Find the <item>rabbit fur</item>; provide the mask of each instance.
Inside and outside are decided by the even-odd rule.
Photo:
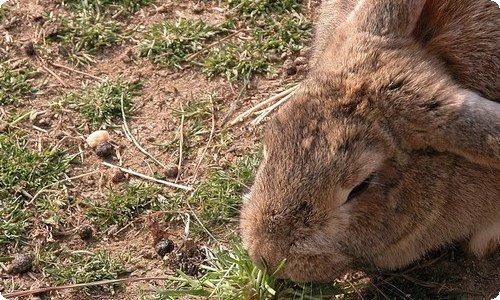
[[[286,258],[286,263],[279,276],[297,281],[329,281],[346,272],[365,268],[394,269],[405,267],[430,251],[455,241],[468,240],[469,250],[478,256],[484,256],[496,250],[500,243],[500,53],[500,8],[488,0],[417,0],[393,1],[387,0],[343,1],[324,1],[316,29],[310,72],[293,97],[268,123],[264,136],[264,156],[250,192],[243,202],[240,225],[243,242],[255,264],[273,270]]]

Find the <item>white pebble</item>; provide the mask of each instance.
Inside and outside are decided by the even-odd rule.
[[[110,136],[108,132],[104,130],[98,130],[100,131],[96,131],[89,135],[86,140],[88,144],[91,148],[95,148],[100,144],[106,142],[107,142],[110,140]]]

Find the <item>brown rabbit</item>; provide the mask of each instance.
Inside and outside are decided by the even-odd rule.
[[[488,0],[453,1],[449,0],[366,1],[330,1],[323,5],[315,42],[312,70],[294,96],[269,123],[264,138],[264,156],[251,191],[244,203],[241,215],[241,231],[244,243],[256,264],[274,269],[283,259],[287,260],[281,276],[297,281],[331,280],[347,271],[370,266],[385,269],[397,269],[412,263],[429,251],[457,240],[469,240],[470,250],[480,256],[495,250],[500,243],[500,103],[499,73],[500,69],[500,9]]]

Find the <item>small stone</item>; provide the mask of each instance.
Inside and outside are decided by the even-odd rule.
[[[161,241],[156,244],[155,249],[156,253],[160,256],[163,257],[167,254],[172,252],[174,249],[175,245],[173,241],[168,239],[167,240]]]
[[[119,229],[118,225],[114,224],[116,225],[113,225],[108,228],[107,235],[109,236],[113,236],[117,233]]]
[[[297,73],[297,67],[294,62],[294,61],[290,59],[286,59],[283,65],[283,70],[286,75],[293,75]]]
[[[88,145],[92,148],[96,148],[99,144],[107,142],[110,140],[110,136],[108,132],[104,130],[98,130],[100,131],[96,131],[89,135],[86,140]]]
[[[169,178],[176,178],[178,176],[179,170],[177,166],[171,166],[167,168],[165,172],[165,176]]]
[[[96,148],[96,153],[99,157],[104,158],[106,158],[112,156],[114,153],[114,149],[113,145],[107,142],[106,142],[99,144]]]
[[[299,55],[304,57],[308,57],[311,51],[311,47],[308,47],[306,46],[301,49],[300,48]]]
[[[115,183],[122,182],[126,178],[124,173],[118,168],[111,168],[109,172],[111,182]]]
[[[26,273],[32,269],[33,259],[30,255],[24,254],[16,254],[15,258],[14,259],[9,267],[9,273],[20,274]]]
[[[87,240],[92,238],[93,234],[93,229],[90,225],[86,224],[84,224],[79,227],[77,231],[78,234],[82,240]]]
[[[200,14],[204,12],[205,8],[203,5],[197,4],[192,7],[192,12],[195,14]]]
[[[45,117],[40,119],[35,122],[36,125],[41,127],[43,128],[47,128],[51,126],[52,122],[51,118],[49,117]]]
[[[8,133],[10,129],[10,127],[8,123],[0,123],[0,133]]]
[[[28,41],[23,44],[22,48],[27,56],[34,56],[36,55],[36,51],[34,45],[32,41]]]
[[[295,65],[306,65],[308,63],[308,59],[306,57],[300,56],[298,57],[294,60]]]

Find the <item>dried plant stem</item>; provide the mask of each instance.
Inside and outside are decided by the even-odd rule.
[[[195,180],[196,180],[199,168],[204,158],[213,138],[213,137],[215,130],[215,108],[213,102],[212,97],[210,97],[211,106],[211,110],[212,116],[211,115],[212,122],[210,134],[209,138],[200,158],[198,162],[195,167],[194,174],[191,181],[193,184]]]
[[[231,121],[230,120],[229,125],[234,125],[242,121],[256,111],[257,111],[268,104],[281,99],[288,96],[289,95],[293,94],[298,87],[298,85],[295,85],[261,102],[240,114]]]
[[[51,62],[48,62],[48,64],[52,65],[52,66],[68,70],[69,71],[82,75],[95,79],[100,81],[104,81],[106,80],[102,78],[88,73],[71,68],[63,65]]]
[[[261,123],[263,119],[269,115],[272,111],[287,101],[293,96],[293,92],[284,97],[274,104],[267,108],[263,110],[256,113],[259,114],[257,118],[250,123],[253,125],[257,125]]]
[[[188,191],[192,191],[192,187],[178,184],[175,183],[162,180],[139,173],[135,171],[117,166],[106,162],[102,162],[103,165],[108,167],[111,168],[117,168],[121,170],[122,172],[145,179],[151,181],[162,184],[167,186],[184,190]]]
[[[175,180],[176,184],[181,175],[181,171],[183,156],[184,133],[184,130],[183,132],[185,118],[183,106],[181,100],[180,104],[182,116],[181,114],[181,121],[179,133],[180,134],[179,139],[179,150],[178,167],[177,165],[178,170],[177,175]]]
[[[41,288],[30,290],[13,292],[2,295],[7,298],[21,297],[28,296],[36,294],[68,289],[77,288],[96,286],[110,284],[123,283],[143,281],[160,280],[168,280],[170,276],[158,276],[154,277],[147,277],[127,278],[107,280],[98,281],[86,283],[66,285],[62,286],[58,286]]]
[[[245,30],[246,29],[240,29],[231,34],[216,41],[210,44],[201,50],[190,55],[186,58],[186,61],[191,61],[198,56],[203,53],[214,47],[223,42],[234,37],[235,36]]]
[[[123,124],[124,131],[127,136],[141,152],[153,160],[153,161],[164,169],[168,168],[161,162],[143,148],[134,137],[129,129],[124,109],[124,105],[123,100],[124,96],[122,94],[121,99],[121,110],[122,114]]]

